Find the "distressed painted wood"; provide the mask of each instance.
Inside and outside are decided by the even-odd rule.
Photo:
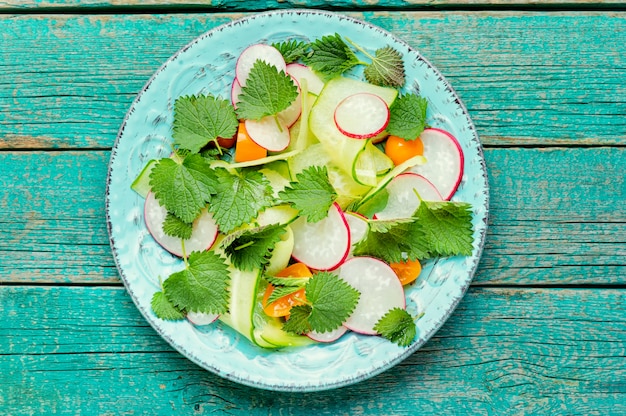
[[[247,0],[225,1],[199,0],[50,0],[6,0],[0,2],[0,9],[23,12],[30,9],[36,12],[43,9],[70,9],[79,7],[88,10],[105,10],[109,9],[120,10],[172,8],[200,8],[210,10],[240,10],[249,11],[271,9],[294,8],[303,8],[364,9],[383,7],[390,9],[403,8],[444,7],[480,6],[484,7],[503,6],[527,6],[531,4],[537,8],[559,6],[564,7],[585,6],[589,4],[589,0],[548,0],[540,2],[524,0],[384,0],[341,0],[337,1],[321,0],[269,0],[261,1]],[[594,0],[595,7],[602,6],[607,7],[624,5],[619,0]]]
[[[622,145],[626,143],[626,75],[625,71],[626,13],[412,12],[367,12],[353,14],[393,32],[418,49],[446,75],[468,107],[485,145]],[[244,14],[109,15],[0,15],[0,148],[46,149],[51,148],[108,148],[112,145],[122,120],[134,97],[152,74],[168,57],[201,33]]]
[[[446,324],[424,347],[400,365],[368,381],[331,392],[296,394],[266,392],[234,384],[201,369],[177,353],[149,327],[122,288],[0,287],[0,299],[4,308],[0,328],[0,409],[5,414],[22,414],[24,410],[37,414],[134,414],[157,415],[184,414],[307,415],[313,408],[318,415],[509,414],[579,414],[592,415],[623,414],[626,410],[626,292],[622,290],[576,289],[472,289]]]
[[[490,223],[485,251],[474,283],[491,285],[498,284],[626,284],[626,204],[623,199],[626,194],[626,148],[553,148],[549,149],[503,148],[486,149],[486,159],[490,182]],[[110,251],[105,221],[104,204],[105,181],[109,151],[0,152],[0,188],[5,192],[0,201],[0,282],[29,283],[115,283],[119,281]]]

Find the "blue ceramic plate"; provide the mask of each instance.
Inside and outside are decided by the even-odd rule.
[[[365,380],[397,364],[420,348],[446,321],[466,291],[477,267],[486,234],[488,206],[488,184],[480,142],[466,109],[444,77],[414,49],[388,32],[367,23],[333,13],[307,10],[290,10],[259,14],[223,25],[197,38],[168,60],[149,81],[133,103],[124,121],[113,149],[109,169],[106,198],[106,211],[113,254],[123,282],[140,311],[161,336],[182,354],[202,367],[226,378],[243,384],[271,390],[310,391],[334,388]],[[292,39],[312,40],[336,32],[371,50],[390,45],[402,53],[405,60],[407,76],[406,91],[417,91],[429,101],[428,123],[452,132],[462,145],[465,157],[465,171],[461,186],[453,199],[473,203],[475,239],[472,256],[443,259],[427,263],[418,282],[406,289],[407,306],[411,314],[424,313],[417,323],[418,336],[408,348],[403,348],[379,337],[348,334],[336,342],[278,351],[260,349],[221,323],[198,329],[185,321],[167,322],[156,318],[150,307],[151,296],[160,289],[159,280],[182,268],[181,261],[165,252],[149,235],[143,221],[143,199],[130,189],[130,185],[149,159],[166,157],[171,151],[174,100],[181,95],[211,93],[228,99],[237,55],[247,46],[261,42],[267,43]]]

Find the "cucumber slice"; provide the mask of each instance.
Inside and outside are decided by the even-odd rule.
[[[378,178],[386,174],[393,169],[394,165],[393,161],[370,141],[366,141],[368,142],[358,155],[353,166],[352,176],[360,183],[372,186],[376,186],[378,182]]]
[[[149,184],[150,179],[149,176],[157,161],[153,159],[146,164],[140,173],[136,178],[131,185],[131,189],[141,196],[145,199],[151,188]]]
[[[282,324],[280,320],[276,318],[269,320],[263,328],[259,330],[259,336],[266,342],[277,347],[297,347],[310,345],[316,343],[315,341],[306,336],[293,334],[287,332],[282,329]]]
[[[274,247],[272,254],[266,267],[266,273],[269,275],[274,275],[288,266],[294,246],[294,235],[292,229],[287,225],[286,231],[281,237],[281,241],[277,242]]]
[[[357,183],[352,177],[334,164],[329,155],[322,144],[318,143],[309,147],[297,155],[288,159],[290,169],[292,176],[292,180],[296,180],[296,174],[311,166],[326,166],[331,184],[339,196],[336,201],[342,209],[346,208],[350,203],[359,199],[368,192],[372,188]]]
[[[390,107],[397,96],[397,90],[390,88],[376,86],[360,81],[343,77],[339,77],[328,81],[318,97],[311,111],[309,118],[309,127],[313,133],[324,146],[333,161],[338,167],[351,176],[358,183],[369,186],[375,186],[377,182],[380,155],[372,153],[370,149],[363,152],[370,140],[354,139],[341,133],[334,122],[334,115],[337,105],[344,99],[356,93],[368,93],[380,96]],[[358,161],[362,156],[367,159]]]

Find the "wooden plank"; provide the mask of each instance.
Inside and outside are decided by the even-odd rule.
[[[307,0],[306,2],[294,0],[289,1],[273,0],[260,1],[246,0],[233,0],[226,2],[216,2],[209,0],[47,0],[6,0],[0,2],[0,10],[4,9],[14,11],[31,11],[36,12],[42,9],[79,9],[106,11],[108,9],[120,10],[149,9],[182,9],[189,8],[213,10],[261,11],[267,9],[299,8],[352,9],[366,9],[383,6],[390,9],[403,8],[423,8],[465,6],[479,7],[502,6],[522,6],[540,8],[559,6],[564,7],[582,7],[586,6],[601,7],[620,6],[624,4],[617,0],[597,0],[592,3],[588,0],[547,0],[540,3],[524,0],[388,0],[383,3],[377,0]]]
[[[623,360],[626,347],[626,294],[623,290],[573,289],[471,289],[444,327],[420,350],[395,368],[365,382],[330,392],[299,394],[277,393],[251,389],[225,380],[196,366],[169,347],[145,322],[122,288],[50,287],[0,287],[0,299],[5,311],[0,316],[0,392],[0,414],[148,414],[152,415],[193,414],[299,415],[315,409],[316,414],[402,415],[421,414],[582,414],[589,415],[622,414],[626,412],[626,367]]]
[[[626,78],[623,46],[626,42],[626,13],[422,12],[368,12],[352,14],[393,32],[419,50],[447,76],[467,106],[486,145],[609,145],[626,143]],[[0,148],[107,148],[112,146],[120,124],[134,97],[152,74],[168,57],[201,33],[244,14],[214,14],[51,16],[0,16]]]
[[[490,223],[485,250],[475,281],[480,284],[529,284],[625,284],[626,277],[626,212],[624,200],[626,193],[626,148],[557,148],[544,150],[521,148],[485,149],[490,185]],[[110,252],[105,222],[104,203],[105,182],[109,151],[0,152],[0,188],[5,190],[0,202],[0,281],[19,283],[118,283],[119,279]]]

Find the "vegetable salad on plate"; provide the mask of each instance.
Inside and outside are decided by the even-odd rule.
[[[239,55],[232,76],[232,88],[223,95],[184,95],[175,100],[171,156],[149,161],[131,188],[145,198],[144,221],[153,238],[166,250],[182,259],[184,268],[161,278],[161,289],[153,294],[151,306],[158,319],[187,320],[194,325],[211,325],[219,319],[262,348],[274,348],[335,341],[348,331],[383,337],[399,345],[408,347],[416,336],[415,316],[406,311],[404,288],[419,279],[422,262],[439,257],[471,255],[473,239],[471,205],[451,200],[463,177],[463,151],[452,134],[427,124],[427,100],[414,93],[404,93],[405,75],[402,54],[389,46],[370,52],[337,33],[308,43],[292,39],[279,43],[250,45]],[[362,66],[362,77],[356,78],[350,69]]]

